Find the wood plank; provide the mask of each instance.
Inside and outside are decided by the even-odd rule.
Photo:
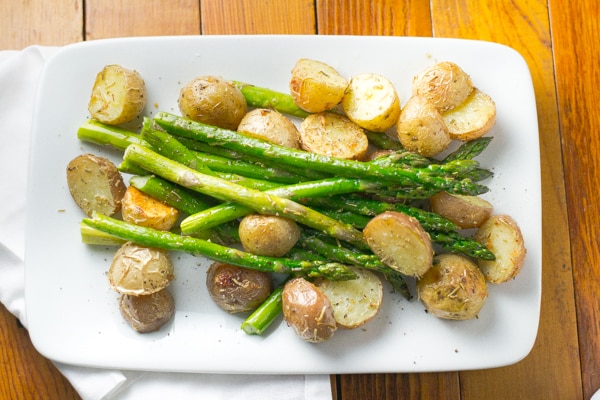
[[[198,0],[178,0],[174,1],[152,0],[87,0],[85,10],[85,40],[91,40],[105,38],[118,37],[176,35],[192,35],[200,33],[200,9]]]
[[[459,2],[452,0],[436,0],[431,2],[436,36],[456,37],[489,40],[509,45],[521,53],[528,63],[533,78],[537,104],[542,157],[543,243],[543,289],[542,312],[538,337],[533,350],[525,360],[512,366],[496,369],[461,373],[460,381],[463,399],[550,398],[571,399],[582,399],[579,366],[575,308],[573,300],[573,286],[563,178],[564,171],[561,161],[561,137],[558,127],[559,116],[557,111],[550,29],[546,2],[542,0],[526,0],[507,2]],[[499,381],[507,382],[501,387],[497,386]],[[452,20],[447,20],[446,15],[453,15]]]
[[[600,16],[597,1],[566,1],[550,0],[550,10],[553,32],[552,43],[555,55],[558,102],[561,113],[560,128],[562,133],[565,168],[571,173],[565,174],[568,212],[571,227],[572,249],[578,318],[578,329],[583,382],[583,398],[589,399],[600,386],[600,309],[598,301],[600,297],[600,250],[598,238],[600,234],[600,214],[597,206],[600,202],[600,191],[598,187],[600,176],[600,166],[597,155],[600,150],[600,116],[597,107],[600,97],[597,89],[600,85],[598,66],[600,54],[597,44],[600,40],[599,24]]]
[[[64,45],[82,40],[83,0],[57,0],[52,2],[52,7],[48,7],[46,0],[32,0],[28,1],[0,1],[0,50],[14,49],[18,50],[31,45]],[[61,29],[56,29],[57,25]]]

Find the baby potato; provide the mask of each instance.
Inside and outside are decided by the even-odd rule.
[[[372,251],[388,266],[408,276],[421,277],[431,266],[434,253],[430,237],[417,220],[405,214],[399,212],[389,211],[378,215],[370,220],[363,230],[364,237]]]
[[[299,133],[294,123],[289,118],[274,110],[261,108],[252,110],[245,114],[238,126],[237,130],[242,133],[250,135],[285,147],[298,149],[300,148]]]
[[[489,218],[493,210],[492,204],[485,200],[477,196],[470,196],[451,194],[443,191],[429,198],[432,211],[448,219],[453,222],[459,227],[465,229],[476,228]]]
[[[132,242],[126,242],[116,252],[108,272],[109,285],[116,291],[122,294],[137,296],[142,295],[148,295],[159,291],[168,286],[174,276],[174,267],[172,263],[168,252],[158,249],[151,248],[139,245]]]
[[[95,212],[110,216],[112,216],[121,210],[122,203],[122,199],[127,189],[120,173],[115,165],[109,159],[91,154],[84,154],[76,157],[68,163],[66,170],[67,183],[71,195],[75,202],[82,210],[86,215],[91,216]]]
[[[320,113],[307,116],[301,123],[299,129],[301,148],[306,151],[318,154],[331,156],[344,159],[359,160],[363,158],[367,153],[369,144],[368,139],[363,129],[344,116],[332,113]]]
[[[398,138],[401,143],[407,150],[415,152],[426,157],[431,157],[445,150],[451,142],[451,138],[448,132],[448,129],[442,117],[436,108],[423,96],[417,95],[411,97],[403,107],[397,122],[396,130]]]
[[[392,127],[396,122],[399,116],[401,108],[400,101],[393,83],[386,78],[380,75],[372,73],[362,73],[351,78],[342,100],[342,107],[347,117],[359,126],[370,131],[383,132]]]
[[[272,277],[269,273],[250,269],[219,262],[214,262],[209,268],[207,272],[206,283],[210,297],[220,308],[230,313],[234,313],[247,312],[255,309],[269,296],[273,289]]]
[[[129,185],[122,201],[122,217],[124,221],[138,225],[166,231],[170,230],[177,221],[179,214],[178,210],[161,202],[133,187]]]
[[[478,260],[477,262],[487,281],[494,284],[498,284],[506,282],[512,279],[521,271],[527,252],[522,234],[518,225],[514,219],[508,215],[493,215],[481,225],[475,235],[475,239],[486,246],[495,256],[495,260]]]
[[[145,106],[147,98],[146,93],[146,89],[144,81],[138,72],[115,64],[105,66],[97,75],[93,86],[90,100],[88,104],[88,110],[93,118],[106,124],[115,125],[126,123],[132,120],[141,113]]]
[[[473,88],[473,84],[471,79],[456,63],[444,61],[436,64],[427,68],[414,77],[412,84],[412,95],[422,95],[430,102],[441,112],[452,109],[466,100]]]
[[[380,309],[383,299],[383,286],[379,277],[374,273],[365,269],[355,268],[351,268],[357,275],[356,279],[341,281],[322,280],[314,284],[326,295],[332,306],[335,319],[338,326],[350,329],[356,328],[365,324],[376,316]]]
[[[184,117],[203,123],[231,130],[236,130],[241,120],[246,113],[247,109],[247,103],[242,93],[234,84],[217,76],[201,76],[192,80],[182,87],[178,100],[179,109]]]
[[[300,228],[294,221],[283,217],[272,215],[250,214],[242,218],[238,229],[240,240],[244,249],[249,252],[258,255],[276,257],[280,257],[286,254],[296,243],[299,239],[300,235]]]
[[[464,141],[468,141],[476,139],[486,134],[494,125],[496,121],[496,109],[495,104],[491,97],[475,87],[468,98],[462,103],[451,110],[442,113],[442,117],[448,129],[449,134],[452,139]]]
[[[298,336],[304,340],[313,343],[322,342],[332,337],[337,329],[337,325],[332,306],[328,298],[317,286],[301,277],[297,277],[292,279],[286,283],[282,292],[282,302],[283,316],[288,325],[293,328]]]
[[[482,308],[488,295],[486,280],[476,264],[466,257],[453,254],[442,254],[435,257],[432,268],[424,274],[422,278],[417,281],[417,287],[418,297],[425,306],[428,312],[440,318],[456,320],[466,320],[476,317]]]
[[[290,93],[296,104],[305,111],[313,113],[326,111],[331,109],[341,102],[345,90],[348,84],[347,80],[340,75],[334,68],[329,65],[322,62],[310,59],[299,59],[291,71],[291,78],[289,84]]]
[[[166,288],[152,294],[136,296],[124,294],[121,295],[119,301],[119,308],[122,316],[137,332],[142,333],[157,331],[171,319],[175,313],[175,302],[173,296]]]

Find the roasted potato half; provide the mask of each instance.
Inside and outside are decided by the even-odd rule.
[[[241,120],[247,111],[247,103],[242,93],[234,84],[217,76],[200,76],[187,83],[180,91],[178,102],[179,109],[184,117],[203,123],[231,130],[236,130]]]
[[[209,268],[207,272],[206,283],[210,297],[220,308],[230,313],[234,313],[247,312],[255,309],[269,296],[273,289],[273,284],[271,275],[265,272],[249,269],[220,262],[214,262]]]
[[[448,111],[442,113],[442,117],[448,129],[448,133],[452,139],[464,141],[468,141],[476,139],[488,133],[494,125],[496,121],[496,107],[492,98],[481,90],[474,88],[470,95],[463,103]]]
[[[367,154],[369,144],[368,139],[363,129],[344,116],[332,113],[320,113],[308,115],[301,123],[299,130],[300,136],[301,148],[309,152],[345,159],[360,160]]]
[[[297,277],[292,279],[286,283],[282,292],[282,306],[284,319],[289,326],[291,326],[299,337],[306,341],[314,343],[322,342],[332,337],[337,329],[337,324],[332,306],[328,298],[317,286],[301,277]]]
[[[383,132],[392,127],[397,121],[401,109],[399,97],[392,82],[386,78],[380,75],[372,73],[362,73],[351,78],[342,100],[342,107],[347,117],[359,126],[370,131]]]
[[[396,129],[398,138],[401,143],[407,150],[415,152],[423,156],[428,157],[433,156],[445,150],[451,142],[451,138],[443,118],[436,108],[424,97],[420,95],[416,95],[411,97],[403,107],[398,119]]]
[[[155,199],[132,186],[129,186],[122,200],[122,217],[124,221],[138,225],[149,227],[154,229],[167,231],[171,229],[176,222],[179,216],[178,210]]]
[[[289,118],[274,110],[261,108],[249,111],[242,119],[239,124],[237,130],[242,133],[268,141],[285,147],[297,149],[300,149],[299,133],[295,124]]]
[[[315,60],[303,58],[297,61],[291,72],[291,78],[289,84],[290,93],[296,104],[304,110],[313,113],[326,111],[331,109],[341,102],[345,90],[348,84],[347,80],[339,74],[337,70],[325,63]]]
[[[448,219],[453,222],[459,227],[465,229],[476,228],[489,218],[493,211],[493,205],[488,201],[477,196],[470,196],[451,194],[443,191],[435,195],[430,198],[430,204],[432,211]]]
[[[430,66],[414,77],[412,84],[412,95],[422,95],[441,112],[454,108],[466,100],[473,89],[473,84],[471,78],[456,63],[445,61]]]
[[[91,216],[95,212],[106,215],[111,216],[115,214],[121,210],[122,200],[127,188],[120,173],[115,165],[109,159],[91,154],[83,154],[75,158],[68,163],[66,171],[67,182],[70,193],[75,202],[83,211],[86,215]]]
[[[383,286],[380,277],[373,272],[363,269],[351,268],[357,275],[356,279],[341,281],[322,280],[315,283],[320,290],[327,296],[332,306],[335,319],[338,326],[351,329],[364,325],[378,314],[383,300]]]
[[[88,105],[88,110],[93,118],[106,124],[116,125],[125,123],[131,121],[140,114],[146,105],[147,97],[145,84],[143,79],[137,71],[127,69],[119,65],[106,65],[97,75],[92,90],[91,96]]]
[[[139,333],[145,333],[157,331],[171,319],[175,313],[175,302],[173,297],[167,289],[163,289],[159,291],[148,295],[133,296],[133,295],[122,294],[119,299],[119,309],[124,319]]]
[[[258,255],[276,257],[280,257],[286,254],[296,243],[299,240],[301,231],[298,225],[292,220],[283,217],[272,215],[250,214],[242,218],[238,229],[240,240],[244,249],[249,252]]]
[[[417,290],[419,299],[425,306],[428,312],[440,318],[458,320],[466,320],[476,317],[484,305],[488,295],[487,283],[483,275],[475,263],[463,256],[452,254],[442,254],[435,257],[432,268],[425,273],[417,282]]]
[[[430,237],[417,220],[403,213],[390,211],[380,214],[370,220],[363,230],[364,236],[371,250],[386,264],[392,268],[408,276],[421,277],[431,266],[434,253]]]
[[[508,215],[493,215],[481,225],[475,235],[475,239],[486,246],[495,256],[495,260],[478,260],[478,264],[488,282],[498,284],[506,282],[512,279],[521,271],[527,252],[521,230],[515,220]]]

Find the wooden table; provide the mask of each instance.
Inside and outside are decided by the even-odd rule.
[[[543,298],[538,338],[530,355],[516,365],[489,370],[437,373],[349,375],[332,376],[335,399],[588,399],[600,386],[600,250],[597,239],[600,235],[600,190],[600,164],[596,150],[600,151],[600,96],[599,11],[595,0],[493,0],[488,1],[450,0],[284,0],[180,0],[174,1],[152,0],[25,0],[0,2],[0,49],[21,49],[29,45],[62,45],[79,41],[121,36],[207,34],[343,34],[451,37],[489,40],[512,46],[524,56],[532,73],[538,107],[543,194]],[[39,355],[31,345],[27,332],[5,308],[0,309],[0,398],[77,399],[78,395],[50,362]]]

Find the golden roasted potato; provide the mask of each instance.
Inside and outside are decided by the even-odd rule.
[[[276,257],[284,256],[296,243],[299,239],[301,231],[298,225],[291,219],[273,215],[249,214],[244,217],[240,223],[238,230],[241,243],[244,249],[249,252],[258,255]]]
[[[221,262],[214,262],[209,268],[207,272],[206,283],[210,297],[220,308],[230,313],[234,313],[247,312],[255,309],[269,296],[273,289],[272,277],[269,273],[245,268]]]
[[[178,210],[155,199],[132,186],[129,186],[122,200],[122,217],[124,221],[138,225],[166,231],[170,230],[177,221],[179,214]]]
[[[392,127],[396,122],[401,110],[399,98],[393,83],[386,78],[380,75],[372,73],[365,73],[354,76],[350,81],[342,100],[342,107],[347,117],[359,126],[370,131],[383,132]]]
[[[181,112],[184,117],[206,124],[232,130],[236,130],[241,120],[246,113],[247,109],[247,103],[242,93],[234,84],[217,76],[201,76],[192,80],[182,87],[178,100],[178,104]]]
[[[119,308],[122,316],[137,332],[142,333],[157,331],[171,319],[175,313],[175,302],[173,297],[169,291],[165,288],[157,292],[147,295],[134,296],[132,295],[122,294],[119,299]]]
[[[367,154],[369,144],[368,139],[363,129],[344,116],[332,113],[320,113],[308,115],[301,123],[299,130],[301,146],[302,149],[313,153],[345,159],[360,160]]]
[[[88,105],[88,110],[93,118],[103,123],[114,125],[122,124],[132,120],[141,113],[145,106],[147,100],[146,89],[144,81],[137,71],[127,69],[119,65],[106,65],[98,74],[97,74]]]
[[[120,247],[115,254],[108,272],[108,277],[111,288],[120,293],[136,296],[143,295],[148,295],[159,291],[167,287],[174,277],[174,267],[172,263],[168,252],[158,249],[151,248],[139,245],[132,242],[127,242]]]
[[[442,113],[442,117],[448,129],[448,133],[452,139],[464,141],[468,141],[476,139],[484,135],[491,130],[496,121],[496,107],[494,102],[490,96],[475,87],[468,98],[462,103],[451,110]]]
[[[351,268],[357,275],[356,279],[341,281],[321,280],[315,283],[318,288],[326,295],[332,306],[334,315],[337,325],[345,328],[352,329],[363,325],[374,318],[380,310],[383,299],[383,286],[379,277],[374,273],[365,269]]]
[[[332,67],[322,62],[310,59],[299,59],[291,71],[291,78],[289,83],[290,93],[295,102],[299,107],[308,112],[323,112],[331,109],[341,102],[345,90],[348,84],[347,80],[343,77]]]
[[[453,254],[442,254],[435,257],[432,268],[423,275],[417,282],[418,297],[425,306],[428,312],[440,318],[458,320],[464,320],[476,317],[484,305],[488,295],[486,280],[476,264],[466,257]]]
[[[414,77],[412,84],[412,95],[422,95],[441,112],[454,108],[466,100],[473,88],[473,84],[471,78],[456,63],[446,61],[438,63],[427,68]]]
[[[435,195],[430,198],[430,204],[432,211],[444,217],[453,222],[459,227],[465,229],[474,228],[478,227],[489,218],[493,210],[493,205],[489,202],[477,196],[470,196],[451,194],[443,191]]]
[[[322,342],[332,337],[337,329],[337,324],[331,304],[329,300],[321,290],[312,283],[301,277],[297,277],[292,279],[286,283],[282,292],[282,302],[283,316],[288,325],[294,329],[297,335],[306,341],[314,343]]]
[[[442,117],[436,108],[423,96],[417,95],[411,97],[403,107],[397,122],[396,130],[398,138],[401,143],[407,150],[415,152],[423,156],[428,157],[433,156],[445,150],[451,142],[451,138],[449,134],[448,129]]]
[[[300,149],[299,134],[297,127],[289,118],[274,110],[261,108],[252,110],[245,114],[238,126],[237,130],[242,133],[250,135],[285,147],[297,149]]]
[[[122,199],[126,191],[126,187],[122,177],[116,166],[109,159],[91,154],[83,154],[71,160],[67,166],[66,174],[69,191],[75,202],[84,212],[87,216],[92,216],[93,212],[97,212],[105,215],[112,216],[121,210]]]
[[[507,282],[512,279],[521,271],[527,252],[522,234],[518,225],[514,219],[508,215],[493,215],[481,225],[475,235],[475,239],[487,247],[495,256],[495,260],[477,260],[478,264],[488,282],[496,284]]]
[[[408,276],[421,277],[431,266],[434,253],[430,237],[417,220],[405,214],[398,212],[390,211],[378,215],[370,220],[363,230],[364,237],[372,251],[388,266]]]

